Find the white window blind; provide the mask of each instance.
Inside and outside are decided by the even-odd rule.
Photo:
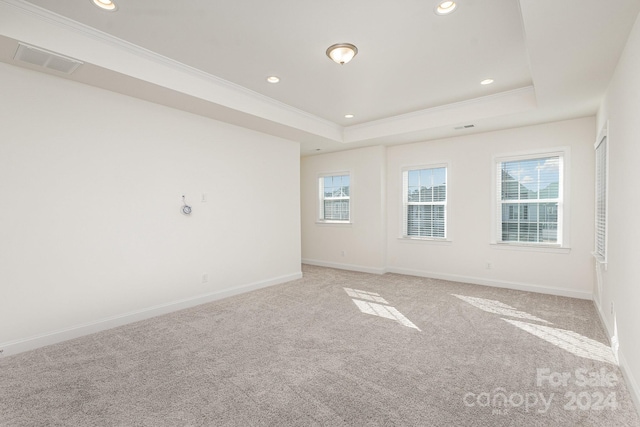
[[[563,164],[563,156],[559,154],[543,157],[521,158],[496,162],[497,170],[497,238],[498,242],[507,243],[545,244],[560,245],[562,241],[562,204],[563,190],[562,186]]]
[[[596,177],[595,202],[596,206],[595,219],[595,249],[594,254],[599,261],[606,262],[606,242],[607,220],[607,139],[605,135],[600,141],[596,148]]]
[[[403,175],[403,237],[446,238],[447,232],[446,216],[447,200],[447,167],[436,167],[431,168],[404,170]]]
[[[339,175],[323,176],[319,178],[319,193],[320,201],[319,205],[320,209],[319,216],[320,221],[325,221],[348,222],[350,219],[350,175]]]

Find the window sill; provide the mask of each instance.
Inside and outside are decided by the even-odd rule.
[[[490,245],[493,249],[522,251],[539,252],[556,253],[567,254],[571,252],[571,247],[563,247],[556,245],[535,245],[531,244],[511,243],[491,243]]]
[[[413,243],[422,244],[420,243],[432,244],[449,245],[453,243],[453,241],[449,239],[443,238],[439,238],[417,237],[399,237],[398,240],[405,243]]]
[[[592,254],[594,257],[597,263],[598,263],[604,266],[605,270],[606,271],[608,263],[607,259],[599,255],[594,252],[592,252]]]
[[[348,227],[352,226],[352,222],[350,221],[316,221],[315,223],[316,225],[325,226],[331,226]]]

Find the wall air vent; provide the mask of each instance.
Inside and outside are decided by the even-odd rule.
[[[468,125],[459,126],[454,128],[454,130],[459,130],[473,128],[476,126],[472,124],[468,124]]]
[[[82,62],[65,56],[39,48],[20,43],[13,59],[19,61],[35,65],[66,74],[70,74],[83,64]]]

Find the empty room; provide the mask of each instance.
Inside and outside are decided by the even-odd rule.
[[[305,1],[0,0],[0,426],[640,426],[640,231],[635,187],[640,178],[640,0],[495,0]]]

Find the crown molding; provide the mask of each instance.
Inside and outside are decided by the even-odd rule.
[[[530,111],[537,108],[536,95],[533,86],[508,91],[345,127],[172,59],[22,0],[0,0],[0,34],[27,43],[82,60],[88,63],[226,108],[226,116],[206,115],[213,118],[233,122],[254,130],[250,117],[260,119],[261,127],[254,129],[303,143],[296,135],[301,132],[314,140],[325,141],[311,145],[325,149],[343,149],[361,145],[408,142],[409,136],[421,137],[426,134],[441,135],[451,131],[454,126],[472,123],[482,120]]]
[[[55,26],[65,31],[70,31],[78,35],[123,52],[145,60],[161,67],[167,68],[182,75],[197,79],[207,86],[219,88],[231,93],[241,100],[240,105],[251,105],[256,107],[254,112],[249,108],[242,112],[254,115],[321,136],[326,137],[337,142],[342,142],[343,127],[335,123],[289,105],[208,73],[159,54],[96,29],[22,0],[0,0],[0,6],[5,5],[24,15],[43,23]],[[208,101],[232,108],[222,100],[209,99],[202,97]],[[102,67],[109,68],[106,64],[95,64]],[[5,34],[9,37],[16,38],[11,34]],[[1,25],[0,27],[0,33],[4,33]],[[64,54],[67,52],[58,52]],[[169,89],[180,90],[175,88]]]
[[[463,124],[467,124],[476,120],[521,112],[537,108],[534,86],[526,86],[526,87],[430,108],[359,124],[346,127],[344,131],[344,143],[358,142],[371,139],[394,135]]]
[[[498,100],[516,95],[527,95],[533,92],[533,85],[502,92],[452,103],[441,105],[394,116],[367,122],[349,126],[344,129],[357,129],[362,128],[395,122],[399,120],[409,119],[448,110],[458,109],[466,106],[470,106],[487,103],[488,101]]]
[[[0,0],[0,34],[21,41],[81,60],[116,72],[219,105],[240,115],[248,115],[282,126],[275,136],[290,137],[291,132],[281,131],[287,128],[297,130],[343,147],[356,143],[378,140],[401,140],[403,135],[470,123],[476,120],[527,111],[536,108],[535,93],[532,86],[455,103],[430,108],[396,116],[345,127],[180,62],[22,0]]]

